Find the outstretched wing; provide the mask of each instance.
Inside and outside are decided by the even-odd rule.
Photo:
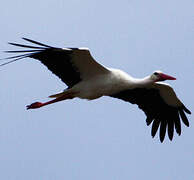
[[[189,126],[189,122],[185,114],[185,112],[189,114],[191,114],[191,113],[179,100],[174,92],[172,88],[164,84],[158,84],[160,83],[156,84],[155,88],[138,88],[126,90],[113,95],[110,97],[118,98],[131,103],[133,104],[137,104],[139,108],[143,110],[147,117],[146,121],[149,126],[152,122],[152,127],[151,134],[153,138],[158,130],[159,126],[160,128],[159,133],[160,139],[162,143],[165,137],[166,131],[168,131],[168,136],[171,141],[173,139],[174,129],[175,129],[178,135],[181,135],[181,123],[180,119],[186,126]],[[167,94],[171,96],[168,98],[164,97],[164,93],[165,95]]]
[[[40,61],[51,71],[56,75],[69,87],[71,87],[81,81],[87,79],[91,78],[100,74],[107,73],[109,70],[94,60],[89,51],[87,48],[58,48],[50,46],[25,38],[22,38],[25,40],[34,44],[38,45],[38,47],[13,43],[9,43],[9,44],[20,47],[27,48],[31,48],[27,50],[15,51],[7,51],[5,52],[14,53],[24,53],[26,54],[19,55],[6,58],[7,59],[11,59],[11,61],[5,63],[1,65],[1,66],[17,60],[22,59],[28,57],[36,59]]]

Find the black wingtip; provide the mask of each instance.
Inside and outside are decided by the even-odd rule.
[[[8,42],[8,44],[15,46],[27,48],[40,49],[45,49],[45,47],[38,47],[26,45],[16,43]]]
[[[39,42],[26,38],[22,37],[23,40],[30,42],[37,45],[43,46],[47,48],[54,48],[51,46],[49,46],[45,44]]]
[[[184,124],[188,127],[189,127],[189,122],[182,108],[181,110],[180,108],[179,113],[179,114]]]
[[[151,132],[152,137],[156,137],[155,136],[158,130],[160,123],[161,122],[157,119],[153,122]]]
[[[172,141],[173,139],[173,137],[169,137],[169,140]]]
[[[3,66],[14,62],[27,57],[32,57],[30,56],[34,54],[35,53],[31,53],[27,54],[21,55],[9,57],[2,59],[0,59],[1,60],[13,59],[10,61],[6,62],[2,64],[0,64],[0,66]]]
[[[191,111],[189,110],[183,105],[182,107],[184,111],[188,114],[191,114]]]
[[[167,124],[168,132],[168,136],[171,141],[172,141],[174,133],[174,121],[170,120],[172,119],[170,117],[168,120],[168,126]]]
[[[160,129],[160,134],[159,132],[161,144],[163,142],[165,138],[167,125],[167,121],[165,120],[161,120]]]
[[[147,115],[146,122],[147,126],[149,126],[152,122],[154,119],[155,118],[149,117]]]
[[[3,63],[4,64],[0,64],[0,66],[5,66],[6,65],[14,62],[24,58],[25,57],[21,57],[16,59]]]
[[[9,51],[4,51],[2,52],[9,53],[23,53],[36,52],[40,52],[40,50],[20,50],[16,51],[12,50],[14,51],[11,50]]]

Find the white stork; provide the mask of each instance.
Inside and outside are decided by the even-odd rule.
[[[170,80],[175,80],[175,78],[165,74],[160,71],[156,71],[152,74],[142,79],[133,78],[126,73],[120,70],[107,68],[95,61],[91,55],[89,49],[85,48],[58,48],[49,46],[26,38],[22,38],[31,43],[38,45],[38,47],[13,43],[9,43],[9,44],[20,47],[31,48],[27,50],[11,51],[5,51],[11,53],[24,53],[24,54],[6,58],[7,59],[12,59],[11,61],[1,64],[1,66],[28,57],[36,59],[45,65],[51,71],[61,79],[68,87],[63,92],[49,96],[50,98],[54,98],[56,99],[44,103],[38,102],[33,103],[27,106],[27,109],[35,109],[60,101],[77,97],[79,98],[91,100],[99,98],[103,96],[108,96],[120,99],[129,102],[133,104],[137,104],[140,109],[143,110],[147,117],[146,122],[148,126],[152,123],[151,134],[153,138],[160,126],[159,134],[161,143],[164,139],[167,130],[170,141],[173,140],[174,128],[179,136],[181,133],[181,124],[180,119],[186,126],[190,126],[185,113],[192,114],[177,97],[173,89],[168,84],[159,82],[159,81]]]

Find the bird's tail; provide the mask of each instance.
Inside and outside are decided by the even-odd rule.
[[[62,92],[60,93],[54,94],[49,96],[49,98],[57,98],[62,96],[67,92]]]

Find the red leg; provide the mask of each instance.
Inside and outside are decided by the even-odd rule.
[[[72,94],[66,94],[64,95],[59,97],[55,99],[44,103],[38,102],[32,103],[31,105],[27,105],[26,108],[29,109],[35,109],[39,108],[43,106],[47,106],[46,105],[61,101],[63,100],[75,98],[74,97]]]

